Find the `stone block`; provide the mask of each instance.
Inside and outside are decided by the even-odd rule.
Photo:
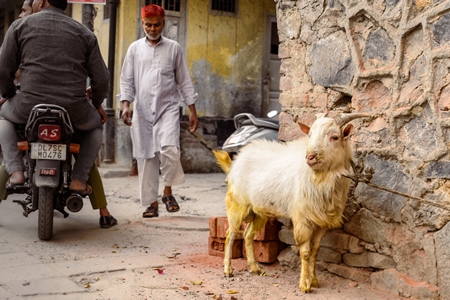
[[[280,241],[286,244],[291,245],[296,245],[296,243],[293,235],[293,231],[291,227],[282,226],[278,234],[278,237]]]
[[[327,269],[330,272],[339,276],[358,282],[369,282],[371,273],[370,272],[363,269],[355,268],[350,267],[343,264],[330,264]]]
[[[391,257],[375,252],[366,251],[360,254],[347,253],[342,257],[344,258],[344,263],[349,266],[356,267],[371,267],[379,269],[387,269],[396,267],[396,263]]]
[[[342,254],[339,252],[327,247],[321,247],[319,250],[317,259],[323,261],[332,263],[339,264],[342,262]]]
[[[371,276],[371,281],[372,287],[389,292],[393,294],[400,295],[404,297],[410,298],[421,299],[439,299],[439,288],[426,282],[419,282],[401,273],[394,269],[389,269],[374,273]],[[441,293],[441,299],[449,299],[447,296]]]
[[[341,230],[329,230],[324,236],[321,241],[320,245],[323,246],[330,248],[344,250],[348,250],[349,244],[350,235]]]
[[[281,266],[288,266],[293,269],[299,268],[300,264],[300,259],[298,253],[291,248],[293,247],[289,247],[287,248],[286,248],[280,252],[277,258],[280,263]]]

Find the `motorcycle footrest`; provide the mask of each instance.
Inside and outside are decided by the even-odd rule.
[[[24,211],[23,214],[26,218],[32,212],[34,211],[29,207],[28,206],[31,202],[31,200],[27,199],[25,200],[14,200],[11,202],[21,205]]]
[[[26,183],[22,185],[17,185],[13,187],[7,187],[6,190],[10,193],[27,193],[30,188],[29,184],[27,183]]]

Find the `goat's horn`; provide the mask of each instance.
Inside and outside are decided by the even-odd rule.
[[[365,117],[369,117],[373,116],[371,114],[361,113],[351,113],[347,114],[343,114],[337,115],[333,118],[338,126],[341,127],[347,123],[355,119]]]

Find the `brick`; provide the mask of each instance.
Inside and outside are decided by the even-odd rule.
[[[208,242],[208,254],[212,256],[218,256],[223,258],[225,253],[225,239],[223,238],[213,237],[209,237]],[[242,250],[243,240],[241,239],[235,239],[232,249],[231,254],[231,259],[237,258],[241,258],[242,256]]]
[[[274,219],[269,219],[271,220],[268,220],[264,228],[255,235],[254,240],[257,241],[277,241],[279,240],[278,235],[282,225],[283,224]]]
[[[213,217],[209,218],[209,223],[210,237],[217,237],[217,217]]]
[[[226,232],[229,226],[228,227],[228,222],[227,217],[218,217],[217,220],[217,237],[222,238],[226,238]]]
[[[279,253],[283,248],[284,250],[284,244],[277,241],[254,241],[254,249],[255,259],[257,262],[266,263],[273,263],[277,261],[277,258]],[[245,245],[242,250],[243,256],[244,258],[248,258],[246,256],[245,249]]]
[[[264,228],[260,231],[255,234],[254,240],[257,241],[279,241],[278,234],[281,229],[282,223],[278,221],[275,219],[271,219],[269,220],[268,220]],[[247,224],[244,223],[243,227],[246,228]]]
[[[226,231],[229,229],[227,217],[212,217],[209,219],[210,235],[211,237],[226,238]],[[235,238],[235,240],[243,239],[243,238],[242,234],[238,233]],[[243,229],[243,226],[241,226],[241,229]]]

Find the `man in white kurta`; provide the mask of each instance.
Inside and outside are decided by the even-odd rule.
[[[146,5],[142,10],[142,25],[147,36],[132,43],[127,52],[123,65],[120,78],[121,101],[123,109],[122,118],[125,124],[131,126],[131,137],[133,145],[133,156],[138,163],[140,198],[142,206],[148,207],[142,217],[158,217],[158,201],[157,203],[160,171],[165,186],[162,201],[166,206],[167,212],[175,212],[179,210],[179,206],[172,194],[171,186],[184,183],[184,173],[181,166],[180,157],[180,99],[190,108],[190,131],[194,132],[198,126],[198,121],[195,106],[196,97],[190,76],[181,47],[177,42],[161,36],[164,25],[164,11],[159,5]],[[130,103],[133,103],[133,115],[130,109]]]

